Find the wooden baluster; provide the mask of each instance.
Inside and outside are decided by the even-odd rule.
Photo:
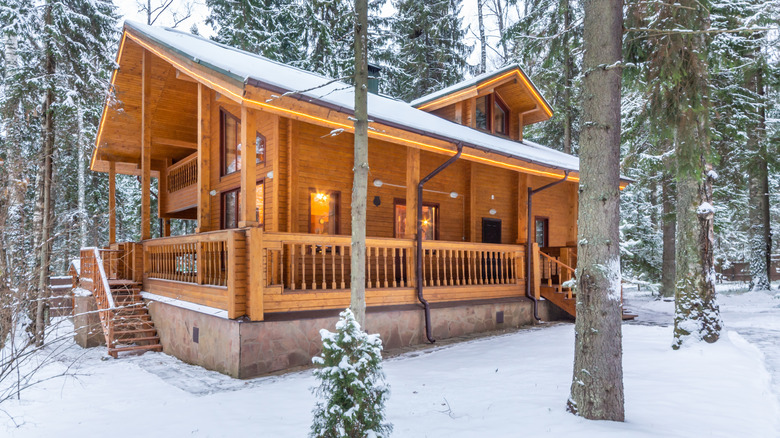
[[[432,265],[432,254],[425,250],[424,249],[422,253],[423,261],[422,259],[423,265],[422,263],[423,269],[423,278],[421,279],[424,286],[431,286],[433,282]],[[425,262],[427,258],[427,262],[428,260],[427,266],[427,270]]]
[[[295,250],[297,245],[293,243],[289,244],[290,250],[290,280],[288,290],[295,290],[296,286],[295,284],[296,280],[295,276],[296,274],[296,252]]]
[[[463,279],[462,254],[462,250],[459,249],[455,251],[456,263],[456,274],[455,278],[456,282],[455,285],[463,285]]]
[[[381,288],[383,283],[382,282],[382,273],[380,270],[381,267],[380,260],[382,258],[381,253],[381,248],[376,246],[374,250],[375,254],[376,277],[376,287]]]
[[[382,248],[383,256],[383,266],[384,272],[383,271],[384,284],[384,288],[388,288],[390,284],[389,281],[389,273],[387,269],[387,255],[388,249],[389,248],[386,247]]]
[[[396,266],[397,248],[391,248],[392,266],[392,286],[393,288],[397,287],[396,268]]]
[[[321,289],[325,290],[326,288],[327,290],[326,271],[327,273],[326,266],[326,256],[327,250],[325,245],[321,245],[322,273],[322,278]]]
[[[345,289],[346,287],[345,277],[344,270],[346,259],[346,246],[341,246],[340,263],[341,276],[341,280],[340,285],[341,289]]]
[[[447,269],[450,261],[449,258],[449,250],[444,249],[441,250],[442,262],[443,262],[442,283],[444,286],[449,285],[448,269]]]
[[[335,290],[336,288],[337,290],[336,277],[336,252],[337,246],[334,244],[331,248],[331,263],[332,267],[331,271],[332,275],[331,289]]]
[[[306,275],[306,269],[307,245],[301,243],[301,290],[307,290]]]

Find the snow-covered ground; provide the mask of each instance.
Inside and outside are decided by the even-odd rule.
[[[559,324],[408,353],[384,362],[391,393],[387,412],[397,437],[565,436],[592,437],[780,437],[780,409],[777,398],[780,367],[780,299],[775,292],[742,293],[734,289],[721,295],[720,301],[726,327],[718,344],[690,346],[679,351],[671,351],[672,303],[658,302],[639,292],[626,291],[628,305],[641,315],[638,320],[624,325],[624,367],[626,402],[626,423],[586,421],[563,411],[570,386],[573,355],[573,324]],[[22,394],[22,401],[9,401],[0,406],[0,436],[22,437],[63,436],[225,437],[246,434],[264,437],[301,437],[307,435],[314,399],[309,390],[316,383],[309,371],[242,381],[186,364],[160,353],[104,361],[105,349],[82,350],[75,346],[58,362],[43,369],[41,377],[57,373],[78,356],[78,377],[50,380]]]

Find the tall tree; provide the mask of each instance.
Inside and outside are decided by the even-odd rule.
[[[398,0],[393,3],[397,11],[390,24],[392,38],[390,59],[386,60],[385,67],[389,94],[402,100],[409,101],[454,84],[463,79],[463,73],[467,64],[466,60],[469,50],[463,41],[465,33],[459,15],[461,7],[461,0],[435,0],[427,2],[416,0]]]
[[[660,3],[649,35],[650,43],[656,48],[651,61],[653,74],[659,79],[653,92],[656,108],[663,108],[666,123],[674,128],[677,201],[676,224],[676,272],[674,348],[679,348],[687,339],[701,339],[712,343],[718,339],[721,324],[714,286],[714,246],[712,182],[716,174],[712,171],[710,143],[709,108],[709,77],[707,57],[710,24],[709,3],[696,0],[682,0],[676,4]]]
[[[351,303],[350,307],[360,327],[365,329],[365,306],[366,230],[366,214],[367,182],[369,170],[368,157],[368,93],[367,89],[368,75],[368,5],[367,0],[355,0],[354,38],[355,90],[354,152],[353,183],[351,206],[352,235],[351,242]]]
[[[619,193],[621,77],[623,11],[621,1],[607,0],[586,0],[584,4],[583,109],[583,131],[581,136],[578,232],[577,293],[575,333],[575,355],[571,393],[567,408],[577,415],[590,419],[624,421],[624,403],[622,363],[622,319],[619,241]]]

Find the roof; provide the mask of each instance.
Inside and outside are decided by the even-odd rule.
[[[354,113],[354,91],[351,85],[268,59],[264,57],[217,43],[199,36],[167,28],[150,26],[127,20],[125,27],[193,62],[223,74],[238,85],[254,85],[275,92],[291,92],[299,99],[350,114]],[[479,150],[498,154],[555,169],[575,171],[579,170],[578,158],[526,140],[520,142],[495,136],[469,127],[452,122],[418,109],[407,103],[379,95],[369,94],[368,101],[369,120],[403,129]],[[516,65],[504,68],[518,68]],[[479,80],[480,76],[469,81]]]
[[[421,97],[410,102],[411,106],[418,108],[427,103],[457,92],[477,85],[484,82],[490,81],[514,70],[518,71],[525,79],[530,87],[541,100],[543,104],[552,109],[550,105],[538,90],[519,64],[513,63],[504,66],[497,70],[487,72],[466,80],[457,83],[453,85]]]

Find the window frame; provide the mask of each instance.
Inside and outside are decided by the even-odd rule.
[[[263,214],[261,217],[257,218],[257,202],[255,203],[256,211],[256,217],[258,221],[259,224],[264,227],[264,223],[265,203],[265,177],[261,177],[256,180],[255,187],[255,197],[258,184],[263,184]]]
[[[256,165],[266,164],[265,163],[267,148],[267,139],[260,131],[256,131],[255,142]],[[257,147],[258,145],[257,140],[259,138],[262,140],[263,150],[262,158],[261,159],[257,153]]]
[[[534,216],[534,222],[533,243],[538,243],[536,242],[537,232],[537,221],[543,221],[545,230],[544,237],[544,245],[540,245],[540,248],[544,248],[549,247],[549,238],[550,230],[549,221],[549,217],[545,216]]]
[[[493,104],[491,107],[491,121],[492,133],[499,135],[505,136],[509,136],[510,126],[510,111],[508,106],[503,100],[498,93],[494,92],[495,93],[491,93]],[[500,109],[504,111],[504,128],[505,132],[503,133],[496,132],[492,111],[494,105],[500,106]]]
[[[237,117],[225,109],[221,107],[219,109],[220,147],[220,177],[231,175],[241,171],[241,158],[239,154],[238,146],[240,143],[241,119]],[[226,146],[227,148],[226,134],[227,136],[226,121],[227,118],[231,118],[236,121],[236,148],[235,152],[236,158],[236,170],[227,173],[227,153]]]
[[[441,210],[440,203],[427,202],[423,202],[423,207],[435,208],[436,213],[434,216],[434,236],[433,240],[440,240],[440,236]],[[393,213],[392,225],[393,223],[393,238],[398,238],[396,231],[396,224],[395,220],[396,216],[396,209],[398,205],[402,205],[405,207],[407,206],[406,199],[402,198],[394,198],[392,215]]]
[[[312,215],[311,206],[311,195],[318,193],[326,193],[332,197],[335,195],[336,201],[335,215],[334,216],[336,219],[334,235],[340,235],[341,231],[341,225],[340,227],[341,220],[340,216],[341,212],[341,192],[337,190],[318,190],[312,187],[310,187],[308,192],[307,199],[308,212],[307,217],[308,234],[314,234],[313,232],[311,220]]]
[[[493,105],[491,97],[493,93],[490,93],[483,96],[476,97],[474,108],[475,128],[482,131],[492,133],[492,105]],[[477,109],[476,101],[484,97],[486,101],[485,109],[485,113],[486,127],[484,128],[477,126],[476,117],[476,107]]]
[[[240,211],[240,187],[239,187],[228,190],[225,190],[220,193],[220,230],[233,229],[238,228],[239,217]],[[232,227],[228,228],[226,226],[226,197],[231,193],[236,193],[236,198],[235,209],[236,227]]]

